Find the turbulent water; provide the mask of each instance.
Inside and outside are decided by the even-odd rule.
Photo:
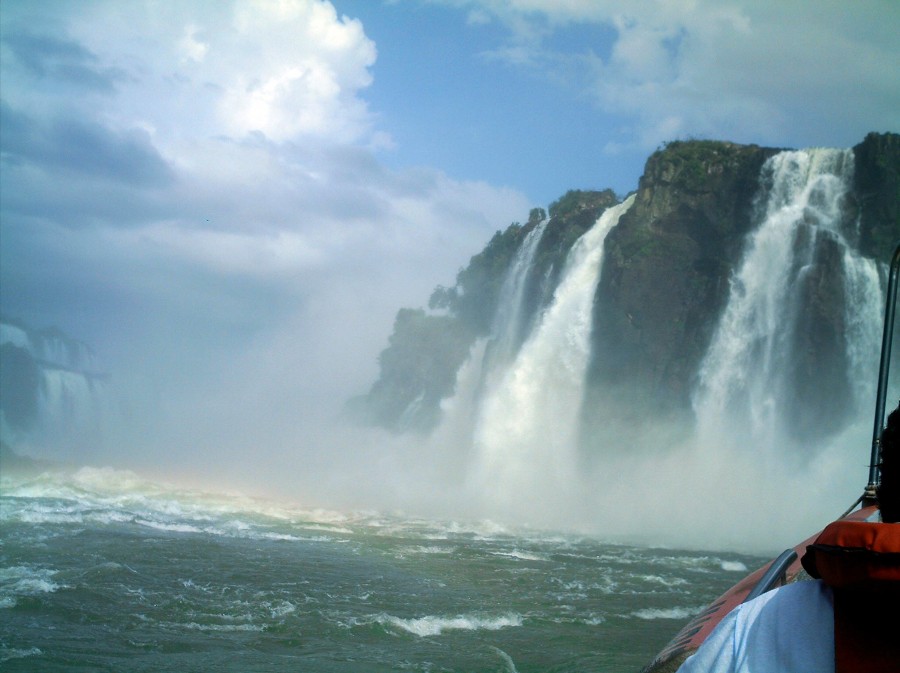
[[[147,482],[126,471],[87,469],[25,477],[3,474],[0,502],[0,667],[7,671],[376,671],[637,671],[664,645],[684,621],[762,560],[746,556],[630,547],[579,536],[534,530],[512,530],[486,521],[472,524],[365,513],[346,514],[295,507],[235,496],[210,496]]]

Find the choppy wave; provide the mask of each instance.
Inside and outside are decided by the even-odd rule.
[[[680,620],[686,619],[699,613],[704,609],[704,605],[695,607],[652,608],[638,610],[631,613],[632,616],[642,619],[647,620],[665,619]]]
[[[256,624],[251,624],[247,623],[241,624],[201,624],[194,622],[184,624],[178,624],[176,628],[182,628],[195,631],[218,632],[260,632],[264,630],[264,626]]]
[[[0,645],[0,662],[11,661],[9,660],[20,659],[35,656],[39,656],[44,653],[37,647],[25,648],[10,648]]]
[[[390,615],[379,616],[376,621],[384,625],[395,627],[417,636],[424,637],[441,635],[444,631],[457,630],[497,630],[509,627],[517,627],[522,625],[523,619],[520,615],[510,614],[497,617],[465,616],[448,617],[438,616],[428,616],[417,618],[405,619]]]
[[[53,581],[53,578],[59,572],[49,568],[18,565],[0,569],[0,608],[11,608],[16,606],[19,598],[27,596],[33,596],[54,592],[65,586]]]
[[[516,550],[509,552],[492,552],[493,555],[506,557],[528,561],[545,561],[549,560],[547,556],[540,554],[523,551]]]

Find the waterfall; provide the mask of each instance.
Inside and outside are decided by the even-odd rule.
[[[549,220],[545,219],[533,228],[526,236],[517,250],[500,292],[497,312],[493,322],[490,346],[490,367],[504,366],[513,357],[521,342],[522,335],[527,325],[523,325],[523,307],[526,283],[533,259]]]
[[[98,429],[103,413],[103,383],[92,379],[80,373],[66,370],[46,368],[41,371],[41,393],[39,399],[40,415],[45,426],[49,426],[61,433],[77,431],[82,433]]]
[[[763,188],[756,204],[759,225],[748,238],[744,256],[731,281],[730,296],[702,366],[693,404],[701,437],[739,436],[743,445],[772,448],[788,441],[799,445],[838,431],[858,405],[872,403],[868,396],[874,388],[882,297],[876,263],[859,255],[851,245],[858,225],[846,207],[853,176],[853,152],[848,150],[819,149],[778,153],[767,162],[762,171]]]
[[[5,397],[0,402],[0,428],[3,440],[17,447],[35,446],[47,451],[51,447],[69,447],[79,445],[94,445],[99,442],[103,425],[112,418],[110,391],[105,377],[97,373],[97,361],[88,346],[54,329],[39,331],[4,322],[0,326],[0,377]]]
[[[536,492],[557,493],[573,482],[574,475],[577,419],[583,394],[590,347],[592,302],[602,265],[604,238],[635,200],[633,196],[624,202],[605,211],[590,230],[581,236],[569,252],[560,282],[547,309],[507,368],[494,378],[484,391],[477,417],[473,440],[476,462],[472,480],[480,492],[489,494],[495,503],[506,506],[525,501]]]

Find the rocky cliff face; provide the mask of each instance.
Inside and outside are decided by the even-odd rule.
[[[606,422],[637,423],[648,414],[676,416],[689,413],[700,366],[729,296],[731,281],[746,251],[748,234],[760,224],[762,200],[773,178],[763,167],[782,150],[714,141],[672,142],[649,157],[632,206],[605,239],[602,274],[595,290],[591,349],[583,411],[584,430]],[[515,223],[495,236],[458,276],[454,288],[437,288],[429,304],[434,313],[400,313],[391,342],[380,358],[381,375],[369,393],[353,402],[358,417],[395,430],[431,430],[440,419],[439,400],[453,395],[455,374],[476,338],[490,336],[502,287],[519,246],[546,215],[536,208],[525,225]],[[792,360],[794,394],[809,407],[831,409],[836,420],[843,403],[840,395],[824,398],[822,391],[849,388],[843,368],[825,369],[820,364],[845,358],[844,291],[836,285],[833,271],[840,262],[838,248],[823,240],[802,271],[802,300],[798,301],[796,357]],[[849,154],[854,165],[851,191],[841,199],[840,236],[850,238],[863,255],[887,261],[900,232],[900,135],[872,133]],[[610,192],[570,192],[550,207],[550,216],[525,279],[521,341],[550,301],[571,246],[617,198]],[[797,236],[834,237],[814,226],[814,204]],[[798,433],[821,426],[828,413],[805,419],[798,404]]]
[[[727,296],[729,276],[740,256],[744,237],[751,226],[754,197],[758,191],[760,168],[778,150],[720,142],[674,142],[650,157],[640,182],[634,206],[606,238],[604,270],[595,295],[594,350],[588,377],[593,390],[614,383],[630,405],[638,399],[660,406],[683,405],[699,362],[708,345],[712,328]]]

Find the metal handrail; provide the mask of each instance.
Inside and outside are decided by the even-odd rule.
[[[743,602],[747,602],[754,599],[772,589],[786,583],[786,573],[789,566],[795,561],[798,556],[797,552],[793,549],[787,549],[780,554],[770,565],[766,571],[746,597]]]
[[[890,266],[886,296],[885,314],[876,403],[872,445],[869,469],[868,483],[864,496],[865,504],[873,504],[876,488],[880,480],[879,468],[880,460],[880,444],[883,427],[892,346],[893,332],[895,319],[898,278],[900,274],[900,242],[898,242],[895,249]]]

